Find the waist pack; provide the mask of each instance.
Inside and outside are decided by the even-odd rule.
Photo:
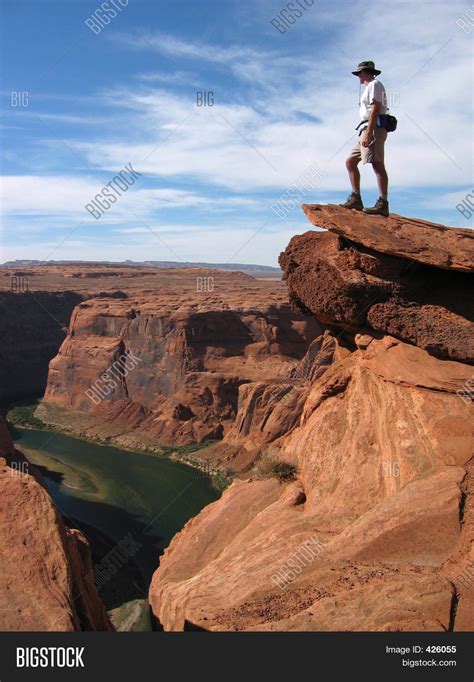
[[[382,114],[384,115],[379,115],[378,120],[378,126],[384,128],[389,132],[395,131],[397,127],[397,118],[389,114]]]
[[[395,117],[389,114],[378,115],[377,126],[378,127],[386,128],[387,132],[392,132],[396,130],[398,121]],[[359,132],[359,136],[366,128],[368,123],[368,119],[360,122],[355,130]]]

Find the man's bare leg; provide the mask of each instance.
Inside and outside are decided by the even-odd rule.
[[[358,169],[358,165],[359,161],[354,158],[348,158],[346,161],[346,167],[348,171],[352,189],[354,192],[360,195],[360,173]]]
[[[346,167],[348,171],[352,188],[352,193],[345,203],[339,205],[345,208],[359,210],[359,211],[363,210],[363,205],[360,193],[360,174],[358,168],[359,159],[355,157],[349,157],[346,161]]]
[[[383,199],[387,200],[388,196],[388,176],[383,162],[374,162],[372,165],[375,172],[380,195]]]
[[[388,190],[388,176],[383,162],[374,162],[372,165],[377,179],[377,183],[379,188],[380,196],[376,203],[373,207],[363,208],[364,212],[369,214],[387,216],[389,215],[389,205],[387,196]]]

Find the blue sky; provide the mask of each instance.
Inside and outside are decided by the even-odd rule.
[[[296,183],[302,200],[311,203],[340,202],[349,193],[344,160],[355,140],[354,128],[358,120],[358,80],[349,72],[362,59],[374,59],[378,66],[400,129],[389,136],[386,153],[392,211],[456,226],[473,226],[455,207],[472,188],[472,36],[464,2],[393,0],[389,3],[310,1],[299,0],[300,16],[284,30],[280,14],[286,3],[279,0],[187,0],[175,1],[115,0],[116,16],[99,31],[84,23],[102,5],[94,0],[2,0],[2,146],[2,261],[19,258],[105,260],[144,259],[275,264],[291,236],[310,227],[299,207],[288,204],[283,215],[271,209],[280,196]],[[98,220],[85,210],[85,206],[129,162],[142,175]],[[376,199],[377,191],[371,167],[362,168],[363,197],[367,205]],[[196,91],[213,92],[213,106],[197,107]],[[298,178],[316,167],[319,181],[302,184]],[[27,93],[19,107],[18,92]]]

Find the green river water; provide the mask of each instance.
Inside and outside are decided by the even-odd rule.
[[[157,568],[160,554],[186,522],[206,505],[219,497],[219,493],[213,488],[209,479],[193,468],[171,460],[92,443],[54,432],[17,428],[13,434],[17,446],[41,472],[46,486],[67,524],[80,529],[91,542],[95,562],[100,561],[111,548],[129,533],[142,545],[138,551],[103,588],[101,595],[108,608],[115,608],[134,599],[145,599],[153,571]]]

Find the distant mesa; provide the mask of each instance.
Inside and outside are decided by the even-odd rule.
[[[7,268],[19,268],[45,266],[54,266],[58,265],[71,266],[75,265],[83,267],[115,267],[120,266],[154,268],[165,269],[194,268],[220,270],[229,272],[240,271],[255,276],[272,276],[281,277],[281,268],[257,264],[227,263],[190,262],[184,261],[157,261],[153,260],[141,261],[137,261],[127,260],[119,262],[115,261],[97,261],[53,260],[45,261],[30,259],[20,259],[12,261],[7,261],[1,266]],[[91,275],[78,274],[73,276],[83,277]]]

